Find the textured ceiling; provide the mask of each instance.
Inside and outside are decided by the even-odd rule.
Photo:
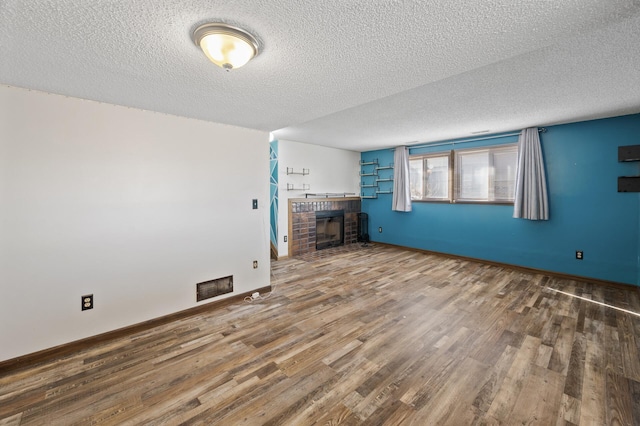
[[[399,0],[193,0],[187,1],[169,0],[0,0],[0,83],[222,123],[275,132],[275,137],[360,151],[398,145],[468,136],[477,131],[501,132],[527,127],[640,112],[640,0],[466,0],[403,1]],[[191,40],[191,33],[200,23],[220,21],[242,27],[258,37],[262,52],[245,67],[228,73],[211,64]]]

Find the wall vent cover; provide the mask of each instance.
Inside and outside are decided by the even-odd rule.
[[[204,300],[220,295],[233,292],[233,275],[225,277],[203,282],[196,284],[196,296],[198,302]]]

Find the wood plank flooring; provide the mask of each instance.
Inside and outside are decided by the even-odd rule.
[[[549,277],[506,268],[377,245],[366,247],[354,245],[272,263],[273,294],[261,300],[237,304],[121,338],[66,357],[0,376],[0,425],[382,425],[412,424],[417,425],[640,425],[640,316],[590,302],[595,301],[640,313],[639,292]]]

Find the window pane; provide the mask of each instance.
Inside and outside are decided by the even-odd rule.
[[[495,200],[514,200],[516,167],[517,159],[517,148],[514,148],[507,150],[495,152],[493,155],[494,175],[494,196]]]
[[[444,199],[449,199],[449,159],[446,157],[433,157],[425,159],[426,182],[425,197],[429,198]]]
[[[409,163],[410,181],[411,199],[421,199],[423,192],[423,158],[418,158],[416,159],[410,159]]]
[[[459,192],[457,198],[471,200],[487,200],[489,193],[489,158],[488,151],[479,152],[459,153],[457,165],[458,169],[458,178]]]

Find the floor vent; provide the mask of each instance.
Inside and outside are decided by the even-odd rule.
[[[220,278],[196,284],[196,294],[198,302],[204,300],[220,295],[233,292],[233,276],[228,276],[226,277]]]

